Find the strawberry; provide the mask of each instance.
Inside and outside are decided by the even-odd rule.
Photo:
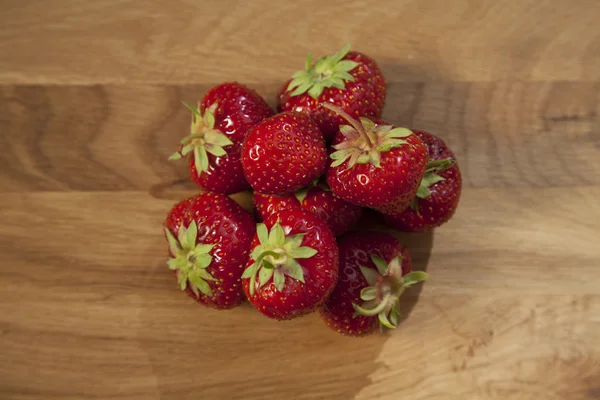
[[[294,73],[291,79],[281,89],[278,100],[278,111],[296,111],[308,114],[317,122],[326,140],[330,142],[337,131],[339,125],[345,123],[340,116],[322,107],[321,103],[330,102],[340,108],[350,115],[357,118],[362,116],[380,118],[383,107],[386,93],[385,80],[379,67],[375,61],[364,54],[354,51],[349,51],[351,45],[348,45],[338,53],[320,58],[313,65],[310,53],[305,64],[305,69]]]
[[[333,289],[338,277],[338,250],[334,235],[324,222],[308,211],[300,208],[290,208],[281,213],[269,216],[264,223],[259,223],[251,247],[251,252],[247,267],[242,276],[242,282],[248,299],[258,311],[270,318],[281,320],[291,319],[311,312],[321,305]]]
[[[423,176],[428,159],[427,148],[419,137],[406,128],[399,128],[379,120],[372,120],[362,117],[357,121],[335,106],[325,103],[324,107],[331,109],[344,117],[351,125],[341,125],[335,137],[332,148],[336,150],[330,156],[332,161],[326,173],[327,182],[335,195],[351,203],[375,209],[385,214],[398,214],[409,206],[416,193]]]
[[[168,267],[176,274],[179,287],[199,302],[218,309],[232,308],[245,300],[241,283],[241,277],[249,252],[251,241],[255,233],[255,223],[251,215],[233,200],[222,194],[206,192],[186,199],[174,205],[165,220],[165,233],[169,246]]]
[[[385,232],[369,231],[359,231],[347,235],[339,239],[340,272],[338,282],[334,290],[320,311],[321,317],[330,328],[347,336],[362,336],[374,332],[379,327],[395,328],[398,324],[400,314],[398,306],[400,298],[405,289],[414,284],[425,280],[428,276],[425,272],[417,271],[412,272],[410,256],[407,249],[400,244],[393,236]]]
[[[181,141],[179,150],[169,158],[176,161],[189,154],[188,162],[191,179],[202,189],[227,194],[233,193],[248,189],[249,185],[245,180],[240,160],[242,143],[249,128],[266,118],[270,117],[275,114],[264,99],[253,90],[237,82],[220,84],[207,92],[203,98],[198,108],[185,104],[192,112],[191,134]]]
[[[324,140],[317,126],[309,117],[304,114],[292,112],[284,112],[264,120],[249,130],[243,144],[241,160],[245,177],[255,191],[265,194],[283,194],[292,192],[306,186],[322,174],[326,166],[327,154]]]
[[[385,215],[384,218],[388,225],[399,230],[409,232],[420,232],[430,230],[447,222],[453,215],[458,205],[461,193],[462,181],[460,170],[456,162],[454,154],[442,139],[424,131],[413,131],[416,135],[420,137],[427,146],[430,160],[427,165],[426,171],[411,206],[401,213],[393,215]]]
[[[335,236],[340,236],[353,226],[360,219],[363,209],[359,206],[354,205],[343,200],[332,193],[326,185],[322,184],[310,185],[291,194],[279,195],[267,195],[256,192],[254,193],[253,202],[258,219],[263,220],[273,213],[277,213],[287,208],[293,207],[306,209],[321,219],[325,221]]]

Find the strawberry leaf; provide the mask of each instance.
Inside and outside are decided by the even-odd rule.
[[[202,116],[202,115],[198,108],[195,107],[190,105],[187,103],[182,101],[182,102],[184,105],[186,107],[195,115],[201,118]]]
[[[194,264],[198,267],[202,269],[203,269],[207,268],[210,264],[212,260],[212,257],[208,254],[200,254],[195,256],[195,260]]]
[[[206,151],[214,155],[215,156],[223,156],[227,154],[225,150],[221,147],[217,146],[207,145],[206,147]]]
[[[254,296],[256,276],[258,273],[259,289],[264,285],[272,278],[275,286],[277,290],[281,291],[285,285],[285,275],[304,283],[304,278],[302,266],[298,263],[297,259],[302,259],[309,258],[317,254],[316,250],[307,246],[302,246],[302,241],[305,234],[296,234],[287,236],[283,227],[278,220],[269,231],[265,224],[257,224],[257,234],[259,238],[260,244],[253,249],[250,256],[255,262],[243,272],[242,278],[246,279],[250,278],[250,294]]]
[[[283,291],[283,290],[285,283],[285,276],[283,271],[279,269],[278,269],[274,271],[273,280],[273,282],[276,288],[279,292]]]
[[[261,268],[259,274],[259,288],[265,285],[272,277],[274,273],[274,269],[265,268]]]
[[[196,239],[198,231],[197,225],[195,221],[196,220],[192,220],[187,229],[187,236],[186,234],[187,244],[189,248],[194,247],[196,243]]]
[[[317,254],[317,250],[314,249],[309,247],[299,247],[295,248],[290,251],[290,256],[294,258],[310,258]]]
[[[325,88],[335,87],[341,90],[345,89],[345,83],[349,81],[354,81],[355,79],[349,72],[356,68],[360,64],[351,60],[344,60],[351,46],[347,45],[341,50],[335,54],[319,58],[313,65],[310,53],[305,61],[304,70],[298,71],[293,74],[290,83],[288,84],[287,91],[291,91],[290,96],[296,96],[306,93],[314,99],[318,99],[323,92]]]
[[[181,290],[185,290],[189,282],[191,289],[197,297],[200,292],[207,296],[213,296],[212,291],[206,281],[214,281],[216,280],[207,270],[212,261],[212,257],[209,253],[215,245],[200,243],[196,243],[198,230],[196,221],[192,220],[187,228],[181,223],[176,239],[170,232],[166,233],[172,255],[167,261],[168,269],[176,271],[178,283]]]
[[[194,150],[194,157],[195,165],[198,175],[200,175],[202,171],[203,172],[207,171],[208,169],[209,162],[205,147],[203,146],[201,147],[195,147]]]
[[[367,282],[370,286],[374,286],[375,285],[377,281],[381,276],[377,271],[371,268],[360,266],[360,269],[362,273]]]
[[[397,277],[401,277],[402,275],[402,266],[403,256],[401,255],[397,255],[399,256],[393,258],[388,265],[387,272],[388,275],[394,275]]]
[[[278,221],[273,227],[270,232],[269,235],[269,243],[273,245],[282,246],[285,242],[285,233],[282,226],[281,226]]]
[[[380,275],[383,275],[387,272],[388,268],[388,263],[382,258],[372,253],[371,258],[372,262],[374,263]]]
[[[257,231],[257,235],[261,244],[263,245],[267,245],[269,238],[268,231],[266,226],[264,223],[260,223],[256,225]]]
[[[170,230],[165,227],[164,229],[169,244],[169,248],[172,254],[175,256],[179,253],[182,248],[178,241],[173,235],[170,231]]]
[[[387,317],[385,313],[379,313],[378,316],[378,318],[381,324],[386,327],[390,329],[394,329],[396,327],[392,324],[391,324]]]
[[[306,186],[305,188],[298,190],[295,193],[294,191],[294,195],[300,203],[301,204],[307,196],[308,192],[308,188]]]
[[[376,299],[377,295],[377,290],[374,286],[370,286],[362,289],[360,294],[360,298],[365,301],[368,301]]]
[[[420,271],[413,271],[404,276],[402,280],[405,287],[409,287],[417,283],[419,283],[425,281],[429,276],[426,272]]]
[[[298,262],[292,259],[288,264],[283,270],[285,274],[286,275],[299,281],[303,283],[305,282],[302,268]]]
[[[245,269],[241,277],[244,278],[250,278],[253,274],[253,272],[256,267],[257,263],[254,263]]]

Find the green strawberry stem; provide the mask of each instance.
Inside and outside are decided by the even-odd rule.
[[[303,234],[286,236],[282,226],[278,222],[268,231],[266,225],[262,223],[257,224],[257,235],[260,243],[252,252],[250,256],[254,261],[243,273],[242,278],[250,278],[250,283],[249,287],[251,295],[254,295],[256,288],[256,279],[259,278],[259,289],[272,280],[277,291],[283,291],[287,276],[304,283],[304,276],[302,267],[296,260],[298,259],[309,258],[317,254],[317,250],[306,246],[302,246]]]
[[[405,128],[396,128],[391,125],[378,125],[368,118],[360,117],[358,121],[339,108],[329,103],[322,103],[324,107],[334,112],[344,118],[351,125],[339,125],[340,132],[344,135],[345,139],[337,145],[331,146],[338,151],[333,152],[330,156],[334,161],[330,166],[335,167],[341,165],[348,160],[348,167],[351,168],[357,164],[365,164],[369,163],[380,169],[381,153],[387,152],[394,148],[400,147],[408,142],[402,138],[410,136],[413,132]]]
[[[352,304],[356,311],[355,315],[374,316],[378,316],[381,326],[392,329],[397,327],[400,315],[399,304],[399,299],[407,288],[417,283],[425,281],[428,277],[428,274],[422,271],[414,271],[402,276],[402,257],[401,255],[391,260],[389,264],[379,257],[375,255],[371,255],[371,259],[376,266],[377,270],[365,267],[360,267],[362,273],[369,285],[361,291],[362,304]]]
[[[366,143],[369,149],[373,148],[373,144],[370,139],[361,123],[357,121],[344,111],[338,107],[330,103],[323,103],[322,106],[334,112],[339,115],[347,121],[361,136]]]

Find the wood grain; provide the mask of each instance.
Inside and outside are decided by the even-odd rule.
[[[0,216],[0,400],[118,399],[123,400],[272,400],[287,399],[370,400],[600,400],[600,116],[600,1],[514,0],[329,1],[299,0],[294,2],[188,1],[160,2],[56,0],[52,2],[0,0]],[[463,173],[464,192],[455,218],[431,234],[400,236],[411,252],[415,267],[430,272],[430,281],[407,292],[401,307],[406,318],[396,332],[356,340],[329,331],[316,315],[282,323],[266,319],[247,305],[222,313],[199,306],[179,291],[165,264],[166,245],[159,227],[173,203],[198,191],[188,180],[185,164],[166,161],[188,128],[190,116],[180,101],[196,102],[211,86],[230,79],[251,85],[273,104],[280,84],[302,65],[308,51],[319,57],[349,43],[377,59],[389,84],[384,118],[398,125],[427,130],[443,137],[456,153]],[[250,193],[233,196],[249,210]]]
[[[426,268],[432,276],[403,327],[389,336],[375,336],[362,340],[343,338],[328,330],[315,315],[285,323],[267,320],[247,305],[227,312],[217,312],[197,305],[178,290],[165,264],[165,242],[154,227],[159,226],[173,201],[156,199],[142,192],[51,193],[1,194],[0,210],[5,222],[0,239],[3,262],[0,296],[0,323],[4,350],[0,356],[0,395],[4,398],[133,398],[278,399],[282,397],[347,399],[376,398],[393,399],[403,395],[418,399],[509,398],[588,399],[600,386],[600,305],[597,238],[600,230],[592,221],[600,219],[600,206],[591,200],[600,196],[599,188],[557,189],[536,188],[530,189],[470,189],[465,192],[458,216],[428,239],[422,235],[410,236],[406,242],[413,252],[417,268]],[[487,213],[491,201],[505,212]],[[405,299],[405,306],[417,302],[414,292]],[[472,235],[486,225],[486,238]],[[573,246],[562,246],[565,237],[571,237]],[[575,211],[586,207],[587,219]]]
[[[483,1],[459,0],[446,4],[437,0],[365,1],[337,1],[301,0],[289,2],[194,1],[146,2],[142,5],[133,0],[104,0],[100,2],[73,0],[54,1],[51,8],[42,0],[2,0],[3,23],[0,32],[0,83],[72,84],[77,83],[212,83],[235,78],[250,83],[281,82],[302,66],[308,52],[318,55],[332,53],[349,41],[357,49],[367,52],[381,62],[390,82],[435,80],[469,81],[522,80],[596,80],[600,78],[600,31],[597,27],[600,3],[594,0],[533,0]]]
[[[179,101],[195,103],[211,87],[207,85],[157,86],[11,86],[0,87],[0,145],[4,150],[0,155],[0,186],[2,191],[36,190],[147,190],[155,186],[176,185],[192,188],[184,163],[174,163],[166,160],[189,129],[189,112]],[[427,130],[444,138],[456,152],[467,187],[550,187],[600,184],[600,166],[597,161],[600,148],[600,85],[595,83],[531,83],[470,83],[390,84],[384,117],[391,122],[417,129]],[[254,87],[274,104],[277,88],[274,84]]]

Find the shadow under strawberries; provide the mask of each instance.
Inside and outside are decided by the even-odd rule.
[[[302,400],[327,398],[343,400],[355,398],[364,388],[372,384],[370,376],[382,367],[377,360],[388,338],[401,332],[377,334],[362,338],[349,338],[329,330],[316,313],[290,321],[279,322],[262,316],[247,303],[232,310],[217,311],[198,304],[178,290],[174,276],[166,267],[166,244],[158,226],[155,240],[147,250],[158,255],[144,276],[142,287],[138,294],[140,303],[138,339],[141,347],[147,355],[156,383],[156,397],[162,399],[245,400],[249,399],[274,400],[289,398]],[[399,234],[400,241],[411,251],[414,269],[426,270],[432,243],[432,234]],[[422,285],[415,285],[404,294],[401,303],[403,319],[407,319],[418,300]],[[358,225],[363,229],[378,222],[372,217],[367,216]],[[160,248],[164,248],[164,257],[159,255]]]
[[[376,334],[365,338],[348,338],[328,329],[316,313],[293,320],[280,322],[263,317],[247,303],[232,310],[218,311],[201,306],[179,291],[173,276],[164,264],[164,260],[157,260],[144,277],[144,286],[141,292],[138,339],[150,362],[156,384],[157,397],[163,400],[201,399],[206,400],[246,400],[250,399],[273,400],[288,398],[303,400],[324,398],[344,400],[351,399],[371,383],[370,375],[380,367],[377,360],[388,337]],[[163,244],[158,240],[156,246]]]

